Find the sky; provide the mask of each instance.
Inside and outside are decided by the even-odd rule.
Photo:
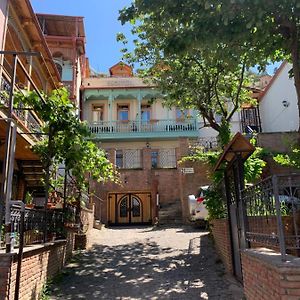
[[[119,51],[123,48],[123,45],[116,41],[116,35],[118,32],[122,32],[126,35],[130,36],[130,25],[122,26],[118,20],[119,10],[126,6],[130,5],[131,0],[56,0],[31,0],[31,3],[35,12],[40,13],[56,14],[78,16],[83,16],[86,35],[86,54],[90,61],[90,66],[98,72],[107,73],[109,68],[121,60],[123,54]]]
[[[109,68],[121,60],[123,54],[119,51],[124,47],[121,43],[116,41],[116,37],[117,33],[121,32],[130,37],[130,25],[122,26],[118,20],[119,10],[130,5],[131,0],[54,0],[31,0],[32,5],[36,13],[60,14],[64,15],[83,16],[87,41],[86,46],[86,54],[90,61],[90,66],[98,72],[104,73],[108,73]],[[274,69],[279,66],[279,62],[275,64],[271,64],[267,69],[267,71],[271,76],[274,72]]]

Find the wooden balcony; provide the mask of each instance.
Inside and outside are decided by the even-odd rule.
[[[196,119],[189,119],[180,121],[176,120],[152,120],[147,122],[139,121],[106,121],[90,123],[89,128],[95,139],[102,140],[125,139],[132,139],[155,138],[162,138],[191,137],[196,138],[198,135],[198,128]]]
[[[33,141],[37,141],[41,139],[41,135],[39,134],[41,131],[42,122],[33,110],[31,110],[24,106],[24,104],[20,102],[17,107],[14,107],[13,116],[16,120],[19,126],[20,130],[28,135]],[[11,86],[8,77],[4,75],[0,78],[0,108],[4,114],[4,117],[8,107],[9,103],[9,94]],[[15,91],[21,91],[16,85],[15,87]]]

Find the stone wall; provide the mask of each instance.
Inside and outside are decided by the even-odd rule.
[[[226,269],[229,273],[233,273],[233,266],[231,250],[231,244],[230,235],[229,224],[228,219],[217,219],[210,222],[212,234],[213,234],[216,250],[224,265]]]
[[[242,252],[242,264],[243,272],[244,290],[247,300],[261,300],[265,299],[280,300],[293,300],[300,299],[300,258],[296,258],[288,255],[286,262],[282,262],[279,254],[271,250],[263,248],[259,249],[248,249]]]
[[[26,300],[38,299],[41,290],[46,280],[52,277],[61,270],[65,263],[67,251],[67,245],[65,240],[63,241],[58,241],[44,245],[33,246],[25,249],[23,257],[22,266],[19,299]],[[16,253],[8,254],[0,253],[0,299],[7,300],[14,299],[15,286],[16,280],[17,260],[18,258]]]

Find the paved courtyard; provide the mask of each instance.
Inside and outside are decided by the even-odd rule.
[[[64,272],[64,276],[52,287],[51,300],[65,299],[123,299],[237,299],[243,299],[241,289],[232,278],[226,276],[223,266],[217,258],[207,232],[199,232],[188,227],[166,228],[138,227],[140,228],[118,228],[104,229],[100,231],[94,230],[92,235],[94,246],[89,250],[84,252],[76,259],[68,265]]]

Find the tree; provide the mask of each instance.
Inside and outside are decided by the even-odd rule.
[[[97,147],[93,142],[89,140],[90,132],[86,124],[78,119],[75,113],[76,109],[75,105],[69,100],[69,96],[66,88],[52,91],[51,95],[44,95],[45,103],[41,102],[40,98],[34,91],[18,93],[15,97],[16,102],[20,101],[24,104],[32,108],[45,123],[45,125],[42,129],[44,136],[48,136],[33,146],[33,150],[38,154],[43,164],[45,171],[45,183],[48,188],[51,174],[50,169],[56,169],[58,165],[64,164],[66,172],[72,177],[72,181],[76,187],[76,192],[79,199],[82,192],[86,190],[88,185],[88,174],[97,181],[116,180],[117,176],[113,166],[105,156],[105,152]],[[50,189],[46,188],[46,201],[49,190]]]
[[[165,33],[150,18],[138,15],[139,21],[133,28],[133,33],[137,35],[135,42],[136,47],[131,54],[124,48],[125,58],[131,62],[137,62],[144,67],[146,66],[141,73],[143,77],[150,78],[160,89],[164,96],[164,104],[170,107],[175,106],[184,109],[191,108],[199,111],[206,125],[211,127],[218,132],[219,142],[222,147],[230,141],[230,122],[233,115],[240,107],[243,102],[250,101],[250,97],[247,88],[246,67],[248,58],[245,52],[241,58],[233,52],[224,44],[218,43],[215,48],[200,47],[196,48],[191,48],[187,51],[171,51],[165,47]],[[127,41],[125,36],[121,34],[117,38],[126,45]],[[165,21],[171,28],[172,21]]]
[[[189,53],[191,49],[214,49],[221,44],[225,45],[237,57],[247,55],[246,67],[258,64],[263,67],[270,61],[278,61],[284,59],[291,61],[293,65],[291,72],[294,80],[298,98],[299,117],[300,119],[300,56],[299,52],[300,26],[300,2],[296,0],[268,0],[264,1],[254,0],[175,0],[171,1],[167,0],[136,0],[131,6],[121,11],[120,19],[123,23],[129,21],[133,23],[138,22],[135,31],[143,41],[148,40],[152,43],[162,37],[159,50],[165,54]],[[145,42],[138,42],[141,49],[147,46]],[[156,33],[158,37],[154,38]]]
[[[163,63],[165,67],[155,65],[144,73],[144,77],[148,77],[152,79],[161,90],[164,96],[164,103],[170,107],[179,107],[185,109],[194,109],[199,111],[204,121],[205,126],[209,126],[218,132],[219,145],[223,146],[229,142],[230,138],[230,122],[234,114],[240,107],[243,102],[250,101],[250,97],[248,91],[245,87],[246,83],[245,72],[245,65],[231,65],[221,60],[216,51],[211,51],[208,55],[199,50],[192,54],[180,55],[171,55],[163,59]]]

